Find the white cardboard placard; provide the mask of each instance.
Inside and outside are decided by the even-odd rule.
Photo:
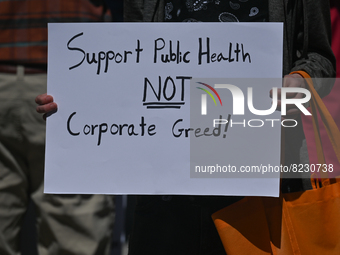
[[[190,126],[189,77],[200,78],[280,78],[282,74],[282,23],[66,23],[61,24],[49,24],[48,61],[48,94],[52,95],[58,104],[58,111],[48,118],[47,125],[45,173],[45,193],[129,194],[182,194],[205,195],[246,195],[279,196],[279,178],[257,178],[253,179],[239,178],[190,178],[190,138],[183,136],[175,138],[171,130],[177,119],[187,120],[186,124]],[[280,145],[269,143],[275,156],[280,154]],[[168,108],[172,105],[178,108]],[[278,155],[276,161],[280,164]],[[267,142],[265,138],[260,142]]]

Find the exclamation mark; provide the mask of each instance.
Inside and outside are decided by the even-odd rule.
[[[228,114],[228,120],[227,118],[228,121],[225,126],[225,131],[224,129],[225,135],[224,133],[223,138],[226,138],[226,133],[228,129],[229,124],[231,116],[232,115]]]

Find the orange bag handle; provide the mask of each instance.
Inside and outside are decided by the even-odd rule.
[[[338,160],[340,163],[340,132],[338,128],[331,115],[324,104],[322,100],[314,88],[312,79],[309,74],[304,71],[295,71],[290,74],[296,73],[301,75],[305,80],[307,82],[308,88],[311,93],[311,101],[312,119],[313,127],[315,138],[317,153],[318,161],[321,165],[325,164],[325,159],[323,151],[317,115],[317,111],[318,109],[321,118]],[[323,166],[320,173],[322,184],[323,186],[330,185],[331,181],[328,176],[328,173],[323,171]],[[318,185],[318,182],[314,179],[315,174],[311,176],[313,188],[315,188],[315,181]]]

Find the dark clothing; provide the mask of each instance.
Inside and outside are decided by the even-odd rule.
[[[224,249],[211,218],[211,214],[227,205],[235,202],[241,199],[241,197],[225,197],[185,196],[138,196],[134,217],[134,225],[130,239],[129,248],[129,254],[168,255],[225,255]]]
[[[179,0],[165,0],[165,21],[178,22],[250,22],[263,22],[268,21],[268,1],[263,0],[236,2],[216,0],[200,1],[189,0],[185,1]]]
[[[157,196],[141,196],[135,212],[135,223],[130,241],[129,255],[160,255],[167,254],[172,255],[225,254],[217,234],[212,234],[214,227],[211,217],[211,213],[231,204],[240,198],[228,197],[223,198],[213,197],[202,197],[194,196],[201,201],[194,206],[189,201],[191,196],[181,196],[176,200],[168,202],[163,201]],[[283,62],[283,76],[293,71],[302,70],[314,77],[335,77],[335,59],[330,45],[331,31],[328,1],[320,0],[298,0],[294,1],[282,0],[268,0],[269,22],[284,22]],[[125,21],[163,22],[167,13],[164,0],[125,0],[124,15]],[[308,163],[308,156],[303,131],[301,125],[293,129],[285,129],[285,165],[304,163]],[[309,179],[284,179],[282,187],[283,192],[290,192],[307,189],[311,186]],[[332,84],[322,84],[315,83],[314,86],[322,98],[330,92]],[[200,3],[209,1],[194,1]],[[206,247],[215,247],[215,249]],[[298,119],[298,123],[302,122]]]

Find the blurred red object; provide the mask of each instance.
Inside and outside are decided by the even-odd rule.
[[[323,101],[334,119],[334,120],[340,129],[340,1],[336,0],[330,0],[331,11],[332,33],[332,48],[337,61],[336,77],[337,77],[336,81],[332,90],[330,94],[323,98]],[[333,164],[334,172],[329,176],[334,177],[340,175],[340,164],[337,159],[334,151],[325,129],[323,125],[320,124],[320,132],[325,158],[327,164]],[[306,138],[308,150],[310,164],[318,164],[313,130],[311,118],[303,115],[301,115],[302,118],[304,131]],[[319,116],[319,124],[322,123]]]

